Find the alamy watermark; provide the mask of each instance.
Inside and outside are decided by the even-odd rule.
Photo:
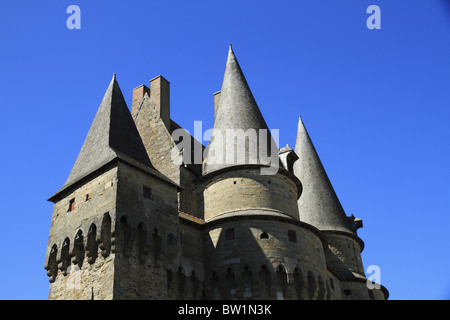
[[[75,5],[71,5],[67,7],[66,13],[71,15],[66,19],[66,25],[69,30],[77,29],[81,29],[81,10],[79,6]],[[366,24],[367,28],[371,30],[376,29],[381,29],[381,10],[379,6],[375,5],[370,5],[366,11],[367,14],[371,14],[367,19]]]
[[[366,284],[368,289],[372,290],[375,289],[380,289],[381,287],[381,270],[379,266],[375,265],[371,265],[367,267],[366,274],[370,274],[367,278]]]
[[[381,29],[381,10],[379,6],[375,5],[371,5],[367,8],[366,12],[367,14],[371,14],[368,18],[366,22],[366,24],[367,28],[371,30],[376,29]]]
[[[76,265],[70,265],[67,269],[67,276],[68,276],[66,284],[67,288],[70,289],[80,290],[81,288],[81,272],[80,268]]]
[[[202,164],[205,159],[209,165],[228,165],[259,164],[263,165],[260,170],[262,175],[273,175],[277,173],[279,168],[279,158],[278,154],[279,132],[278,128],[270,131],[266,129],[249,129],[245,130],[236,128],[220,129],[209,129],[203,132],[201,121],[194,121],[194,138],[201,143],[211,137],[211,141],[208,147],[204,151],[200,143],[193,143],[190,133],[184,129],[177,129],[173,131],[172,136],[173,140],[178,143],[172,150],[171,157],[174,162],[178,164]]]
[[[77,29],[81,29],[81,10],[79,6],[75,5],[71,5],[67,8],[66,13],[71,14],[67,19],[66,21],[66,25],[69,30]]]

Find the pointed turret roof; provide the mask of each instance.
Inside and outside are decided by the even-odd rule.
[[[208,152],[204,167],[204,174],[234,165],[247,164],[260,164],[260,158],[258,152],[255,153],[253,149],[247,145],[242,148],[231,142],[236,149],[235,158],[231,163],[224,158],[225,150],[230,151],[230,144],[227,148],[226,134],[227,130],[232,129],[237,133],[237,129],[242,129],[245,133],[249,129],[254,129],[257,136],[257,150],[259,150],[259,129],[265,129],[267,134],[267,148],[269,157],[271,143],[275,144],[265,121],[250,89],[230,44],[226,66],[218,104],[215,116],[214,127],[211,137],[211,141],[208,147]],[[217,152],[217,150],[224,150],[224,153]]]
[[[53,196],[49,200],[55,197],[56,195],[113,160],[117,158],[149,171],[156,172],[156,175],[163,176],[153,168],[132,117],[116,79],[116,75],[114,74],[101,103],[80,152],[70,173],[63,187]]]
[[[351,225],[349,219],[346,215],[332,185],[300,116],[299,119],[295,151],[299,158],[294,164],[294,173],[301,180],[303,187],[303,191],[298,201],[300,220],[310,224],[324,231],[341,231],[355,233],[354,229]]]

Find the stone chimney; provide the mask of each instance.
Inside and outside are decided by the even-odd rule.
[[[150,101],[152,105],[159,114],[161,119],[170,131],[170,83],[166,79],[161,76],[158,76],[150,80]]]
[[[150,97],[150,89],[146,86],[143,84],[138,87],[134,89],[133,88],[132,105],[132,110],[131,112],[133,119],[136,114],[138,110],[139,106],[139,103],[140,99],[144,97],[145,93],[147,93]]]

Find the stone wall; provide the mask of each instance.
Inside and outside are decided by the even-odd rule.
[[[328,272],[325,259],[323,239],[318,231],[293,220],[270,217],[241,217],[227,219],[206,225],[205,237],[209,238],[205,242],[205,273],[206,291],[209,298],[226,299],[230,298],[247,299],[331,299],[339,297],[340,293],[337,279]],[[234,279],[234,287],[230,285],[230,278]],[[333,290],[330,283],[333,282]]]
[[[119,178],[117,198],[117,219],[115,273],[114,286],[114,299],[162,299],[167,298],[167,288],[166,269],[172,267],[178,257],[179,229],[177,203],[177,187],[160,179],[122,163],[119,167]]]
[[[342,232],[323,232],[327,238],[329,246],[329,250],[327,253],[327,259],[329,264],[337,271],[342,270],[355,272],[364,275],[364,269],[361,257],[361,252],[363,249],[362,245],[363,245],[362,241],[357,241],[356,236],[348,234],[348,235]]]
[[[114,258],[113,247],[114,220],[116,208],[117,176],[117,167],[114,167],[93,179],[56,202],[54,206],[45,265],[50,282],[49,299],[111,299],[113,295]],[[74,204],[69,211],[70,203],[74,198]]]
[[[179,129],[178,125],[171,120],[166,120],[170,113],[169,98],[163,96],[168,94],[168,89],[161,91],[161,87],[167,87],[168,83],[161,77],[157,77],[152,82],[153,90],[141,86],[135,89],[133,93],[133,105],[132,114],[137,128],[140,134],[148,155],[154,167],[167,177],[182,187],[179,193],[179,211],[188,213],[192,215],[198,215],[196,208],[197,204],[193,181],[201,174],[201,164],[199,173],[198,166],[192,165],[183,166],[183,153],[178,149],[177,144],[173,139],[171,134],[174,129]],[[192,139],[192,150],[194,143],[199,143]],[[159,83],[164,81],[165,85]]]
[[[309,224],[300,221],[297,200],[301,191],[301,183],[287,172],[274,175],[261,175],[260,167],[240,166],[202,176],[201,166],[183,163],[183,151],[178,148],[171,135],[173,131],[180,128],[170,117],[170,85],[163,77],[156,77],[151,81],[152,89],[142,85],[133,91],[132,116],[153,166],[175,184],[120,160],[116,160],[70,187],[54,204],[45,265],[50,282],[49,299],[304,299],[308,300],[355,299],[385,299],[386,289],[368,290],[360,254],[364,244],[358,237],[338,232],[321,231]],[[198,147],[204,147],[189,136]]]
[[[255,210],[258,214],[265,210],[272,212],[274,211],[298,219],[297,194],[297,188],[295,183],[285,176],[279,174],[273,175],[261,175],[259,167],[250,169],[238,169],[220,174],[212,178],[205,187],[204,196],[204,204],[205,220],[207,221],[226,213],[236,212],[238,213],[245,210]]]

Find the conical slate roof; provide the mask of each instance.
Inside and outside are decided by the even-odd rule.
[[[345,213],[319,157],[301,118],[299,119],[295,151],[299,158],[294,164],[294,174],[301,180],[303,187],[303,191],[298,201],[300,220],[316,227],[320,230],[327,231],[341,231],[355,233],[354,229]]]
[[[150,161],[142,141],[123,96],[114,74],[94,119],[80,152],[65,184],[57,193],[58,193],[116,158],[121,158],[121,159],[139,166],[155,170]]]
[[[268,164],[261,161],[266,157],[270,157],[271,144],[277,152],[278,150],[265,121],[249,87],[230,44],[228,55],[220,96],[215,116],[214,126],[204,166],[204,174],[235,165],[248,164]],[[252,136],[252,131],[256,137],[255,144],[247,143],[243,145],[238,143],[236,139],[227,139],[227,130],[242,138],[242,133],[249,134],[246,136]],[[259,133],[260,129],[265,130],[265,138],[264,149],[265,153],[259,153],[259,146],[261,141]],[[234,152],[234,159],[227,158],[226,153]],[[261,158],[260,154],[265,157]]]

